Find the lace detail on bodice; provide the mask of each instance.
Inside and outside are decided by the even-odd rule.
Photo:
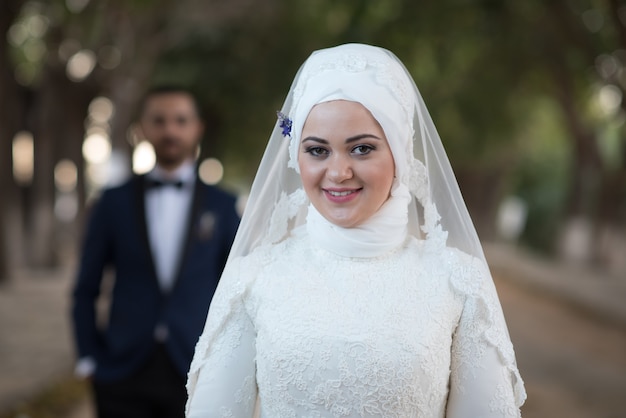
[[[513,385],[523,392],[506,329],[496,318],[500,314],[497,296],[489,297],[490,276],[484,277],[475,260],[455,250],[448,249],[435,255],[423,243],[411,238],[405,246],[379,257],[367,259],[341,257],[311,245],[307,235],[301,232],[299,236],[262,249],[239,261],[228,273],[240,275],[231,289],[221,288],[215,297],[205,332],[199,342],[190,374],[190,396],[194,391],[199,369],[210,375],[217,362],[232,364],[230,372],[243,360],[237,358],[230,360],[237,344],[250,345],[254,351],[255,377],[242,373],[243,378],[230,392],[231,401],[219,398],[234,416],[252,416],[234,412],[239,404],[250,404],[258,386],[262,418],[306,417],[445,417],[448,404],[457,395],[463,397],[481,373],[481,360],[490,347],[496,347],[501,358],[497,360],[498,385],[490,388],[491,398],[478,400],[497,416],[519,416],[520,395],[514,396]],[[250,325],[232,324],[237,317],[246,318]]]
[[[364,262],[338,256],[317,248],[301,248],[302,242],[293,241],[275,251],[283,253],[270,271],[260,273],[250,293],[249,303],[251,314],[257,321],[257,376],[263,413],[269,417],[327,416],[332,417],[390,417],[421,416],[420,411],[443,408],[446,400],[450,352],[441,351],[439,343],[450,343],[456,319],[460,314],[461,304],[441,278],[416,277],[410,270],[411,262],[400,262],[407,254],[397,251]],[[457,307],[448,311],[449,319],[434,324],[425,311],[442,314],[452,305]],[[301,267],[297,276],[284,274],[294,262]],[[406,309],[412,305],[420,305],[422,309]]]

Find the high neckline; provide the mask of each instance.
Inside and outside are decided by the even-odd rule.
[[[390,197],[374,215],[358,226],[350,228],[343,228],[330,222],[320,214],[313,205],[309,206],[306,224],[307,231],[314,245],[342,257],[357,258],[372,258],[382,256],[403,245],[408,235],[408,207],[411,197],[407,187],[395,181]]]

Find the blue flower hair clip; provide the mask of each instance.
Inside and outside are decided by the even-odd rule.
[[[280,111],[277,111],[277,115],[279,122],[279,126],[282,130],[282,136],[287,137],[291,138],[292,122],[292,120],[286,115]]]

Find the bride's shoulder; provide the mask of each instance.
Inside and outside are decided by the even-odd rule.
[[[238,263],[247,267],[256,266],[261,266],[269,264],[277,260],[282,259],[289,258],[294,255],[302,252],[309,244],[306,233],[297,227],[288,237],[276,243],[263,244],[257,247],[248,254],[239,258]]]
[[[426,239],[422,239],[411,236],[404,245],[404,253],[410,255],[418,254],[421,262],[430,262],[443,268],[449,268],[465,266],[472,266],[484,264],[479,258],[471,255],[455,247],[444,244],[433,245]]]
[[[447,277],[453,287],[463,291],[463,293],[473,293],[476,289],[473,287],[480,286],[481,278],[490,277],[487,264],[480,258],[471,255],[455,247],[447,245],[432,245],[426,240],[416,238],[412,237],[404,247],[405,257],[411,257],[417,254],[420,268],[425,270],[430,274]]]

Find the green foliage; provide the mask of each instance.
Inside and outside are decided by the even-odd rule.
[[[480,172],[503,171],[504,189],[518,194],[528,202],[530,209],[526,241],[548,248],[568,189],[568,144],[559,108],[546,90],[550,82],[545,70],[538,63],[542,53],[538,46],[543,32],[529,32],[529,28],[545,19],[546,7],[534,2],[511,3],[500,0],[433,2],[427,4],[405,0],[384,1],[350,0],[339,2],[327,0],[278,1],[272,17],[262,21],[251,17],[233,26],[192,31],[181,43],[163,56],[158,66],[155,81],[177,81],[192,86],[207,106],[210,128],[205,151],[224,160],[230,183],[248,182],[253,176],[276,118],[274,113],[280,106],[298,67],[312,50],[348,42],[364,42],[382,46],[396,53],[412,74],[428,106],[454,167]],[[573,50],[573,62],[583,62],[582,53]]]
[[[567,196],[570,173],[573,167],[571,152],[568,145],[567,134],[564,130],[560,121],[559,109],[550,98],[539,98],[531,104],[532,108],[528,110],[529,118],[528,123],[521,131],[521,162],[511,178],[509,193],[518,196],[528,204],[527,226],[521,240],[534,248],[549,252],[554,251],[555,238],[558,234],[563,218],[563,209]]]
[[[51,58],[64,39],[79,39],[81,47],[96,50],[104,45],[115,45],[122,53],[122,64],[117,69],[98,72],[91,80],[133,78],[137,86],[146,86],[144,63],[158,56],[151,83],[179,83],[194,89],[203,104],[208,129],[202,153],[219,157],[225,163],[227,183],[246,185],[252,180],[279,109],[299,66],[313,50],[348,42],[370,43],[390,49],[404,62],[418,85],[441,136],[453,166],[476,174],[501,173],[498,186],[527,200],[530,210],[527,241],[548,248],[573,182],[581,181],[573,164],[580,164],[580,138],[591,138],[602,160],[600,169],[618,172],[626,165],[623,110],[614,108],[609,118],[595,104],[598,90],[609,83],[622,93],[626,86],[625,30],[612,3],[604,0],[563,0],[553,1],[457,0],[421,3],[411,0],[285,0],[214,2],[147,0],[89,2],[83,11],[69,10],[66,1],[57,1],[28,3],[18,21],[24,23],[35,12],[46,17],[49,26],[45,36]],[[35,81],[43,60],[28,60],[29,40],[24,40],[13,48],[13,62]],[[474,190],[464,190],[465,195],[481,195]],[[141,54],[152,48],[159,53]]]
[[[453,13],[444,5],[425,6],[414,2],[396,0],[386,2],[356,1],[301,1],[281,2],[280,11],[269,21],[246,20],[236,27],[222,29],[217,33],[195,33],[162,58],[156,77],[157,81],[176,80],[192,85],[215,113],[211,119],[219,120],[219,131],[214,152],[235,165],[238,158],[245,158],[253,167],[260,156],[274,121],[274,112],[280,105],[298,67],[312,50],[345,42],[367,42],[390,48],[405,62],[422,91],[452,159],[460,162],[464,159],[488,164],[503,153],[514,153],[514,132],[524,121],[523,115],[513,113],[508,105],[509,99],[517,89],[516,75],[511,73],[512,64],[502,63],[498,47],[492,41],[493,34],[504,26],[499,20],[500,9],[487,1],[483,6],[459,1],[459,12]]]

